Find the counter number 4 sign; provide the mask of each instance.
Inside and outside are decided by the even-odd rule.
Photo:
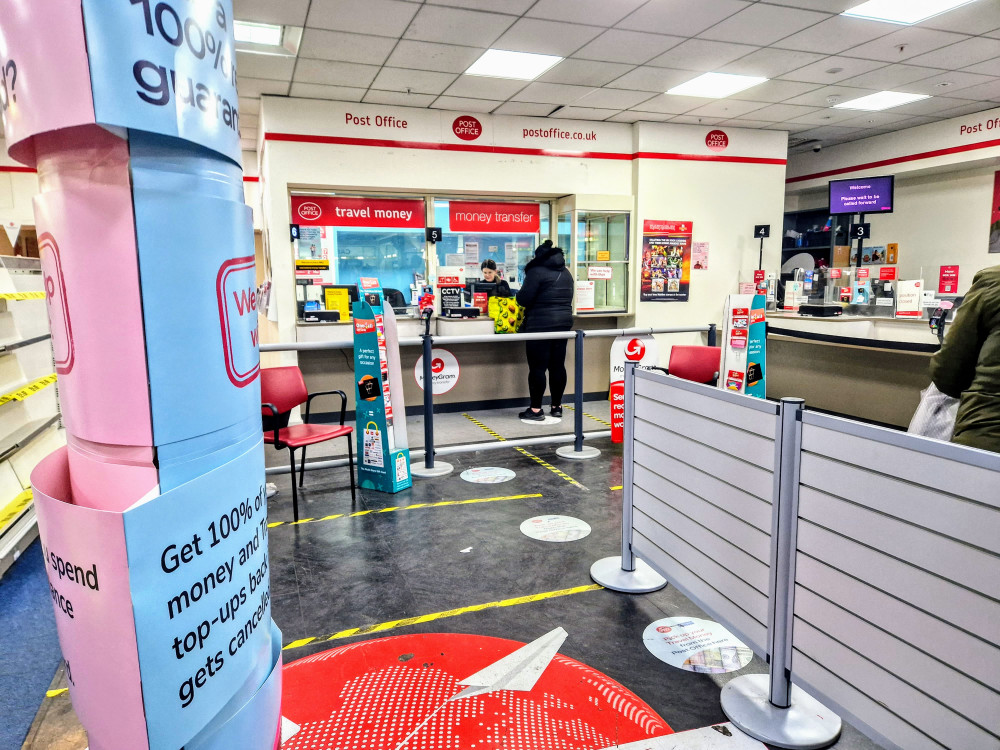
[[[755,225],[754,232],[755,237],[762,238],[768,238],[770,234],[770,225]]]

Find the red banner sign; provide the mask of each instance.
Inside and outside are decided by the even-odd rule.
[[[959,265],[948,265],[946,266],[941,266],[940,270],[938,292],[940,294],[957,294],[959,277]]]
[[[897,266],[884,266],[879,269],[879,280],[895,280],[897,277]]]
[[[520,233],[537,233],[540,228],[540,205],[536,203],[496,203],[457,201],[449,201],[449,223],[451,232],[497,232]]]
[[[390,199],[333,197],[292,196],[292,223],[340,227],[425,228],[425,202],[418,199]]]

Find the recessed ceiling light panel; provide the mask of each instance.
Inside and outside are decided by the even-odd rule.
[[[928,95],[886,91],[876,93],[834,105],[834,108],[870,111],[879,111],[928,98]]]
[[[278,25],[255,23],[236,20],[234,24],[235,42],[280,47],[282,42],[282,27]]]
[[[767,78],[732,74],[714,73],[706,73],[668,90],[666,94],[712,98],[723,98],[757,85],[768,80]]]
[[[911,25],[970,3],[977,0],[870,0],[843,12],[843,15],[907,25]]]
[[[469,68],[464,72],[467,75],[523,80],[533,80],[564,59],[558,56],[493,49],[489,49]]]

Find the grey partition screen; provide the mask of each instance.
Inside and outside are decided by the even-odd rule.
[[[715,618],[721,620],[759,655],[766,655],[770,575],[773,492],[779,405],[636,369],[632,454],[633,551]]]
[[[808,412],[803,417],[793,610],[792,679],[824,699],[891,748],[1000,749],[1000,456]]]

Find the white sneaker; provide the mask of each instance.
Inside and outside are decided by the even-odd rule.
[[[278,493],[278,489],[275,483],[268,482],[266,485],[266,497],[269,498]]]

